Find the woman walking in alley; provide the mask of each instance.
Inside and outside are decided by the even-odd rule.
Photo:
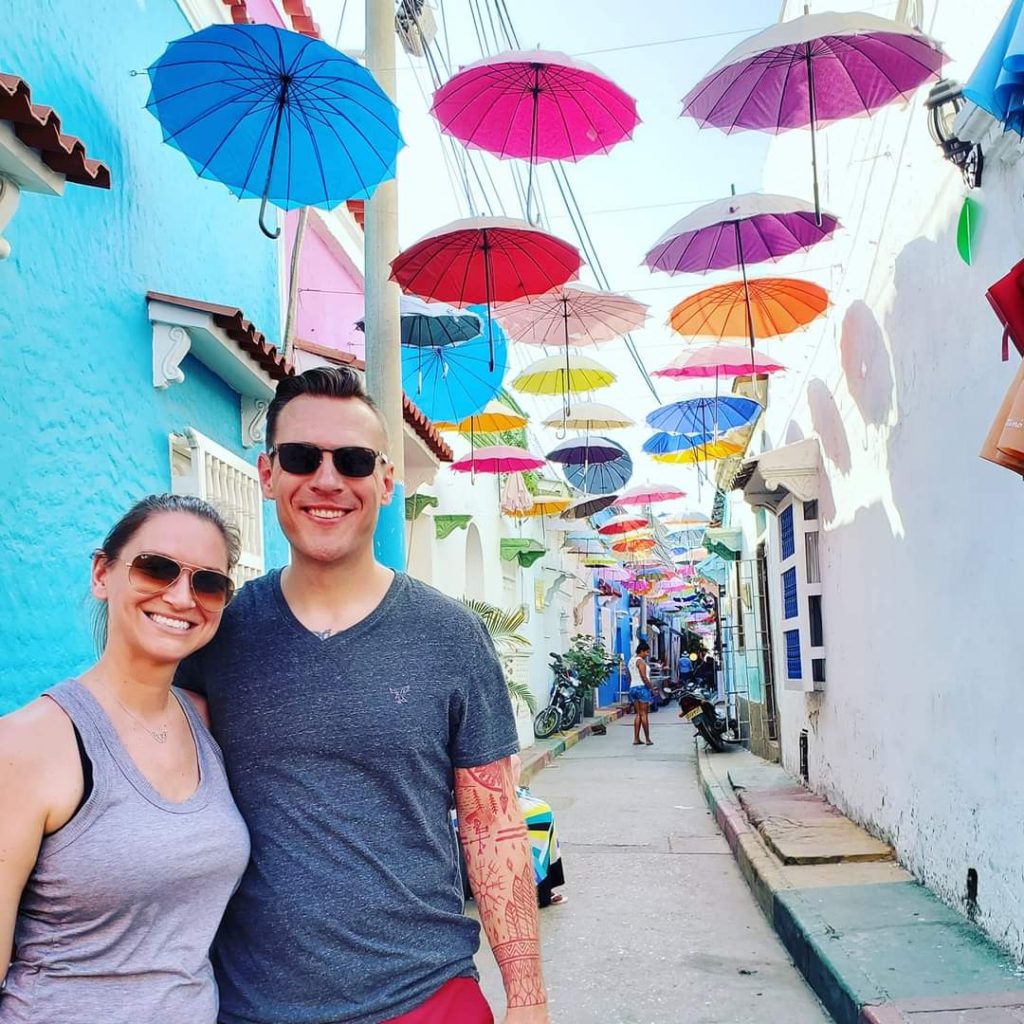
[[[650,737],[649,714],[653,698],[646,659],[650,649],[647,641],[641,641],[637,647],[635,656],[627,663],[630,681],[629,697],[635,707],[634,730],[634,745],[643,745],[640,736],[642,728],[647,746],[654,744]]]
[[[249,836],[229,792],[219,751],[191,698],[171,687],[179,661],[212,640],[234,587],[228,574],[238,557],[238,539],[213,507],[195,498],[164,495],[141,500],[116,524],[92,559],[91,591],[101,603],[98,635],[103,650],[98,662],[77,678],[64,681],[0,722],[0,908],[0,1024],[137,1024],[159,1020],[214,1024],[219,1008],[208,951],[228,899],[238,883],[249,858]]]

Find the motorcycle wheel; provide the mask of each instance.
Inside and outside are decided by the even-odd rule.
[[[565,704],[560,717],[560,725],[562,731],[567,731],[575,726],[579,713],[579,706],[578,702],[574,700],[570,700]]]
[[[698,732],[708,745],[716,752],[723,752],[725,749],[725,745],[721,737],[716,733],[714,729],[709,727],[703,713],[694,720],[694,724]]]
[[[561,719],[558,709],[550,705],[536,715],[533,725],[535,736],[540,739],[546,738],[550,736],[558,729]]]

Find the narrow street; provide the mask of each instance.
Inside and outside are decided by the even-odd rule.
[[[544,968],[555,1024],[822,1024],[830,1020],[765,921],[704,802],[696,777],[691,727],[666,710],[652,716],[653,747],[633,747],[631,715],[611,724],[606,735],[587,738],[534,778],[532,789],[554,807],[566,873],[568,904],[542,910]],[[478,957],[484,988],[498,1019],[504,1007],[500,976],[487,948]]]

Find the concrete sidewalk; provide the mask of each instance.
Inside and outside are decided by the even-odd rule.
[[[946,905],[897,865],[892,850],[848,820],[821,798],[809,792],[782,769],[742,750],[715,754],[699,752],[698,771],[705,796],[760,906],[813,988],[839,1024],[1024,1024],[1024,972],[974,925]]]

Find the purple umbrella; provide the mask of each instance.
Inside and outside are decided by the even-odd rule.
[[[905,24],[866,13],[832,13],[806,14],[776,25],[745,40],[726,55],[683,99],[683,111],[704,126],[714,126],[728,133],[741,130],[763,130],[775,133],[810,126],[816,212],[820,211],[816,157],[815,128],[852,116],[869,114],[898,99],[909,100],[915,89],[930,77],[937,77],[946,57],[939,43]]]

